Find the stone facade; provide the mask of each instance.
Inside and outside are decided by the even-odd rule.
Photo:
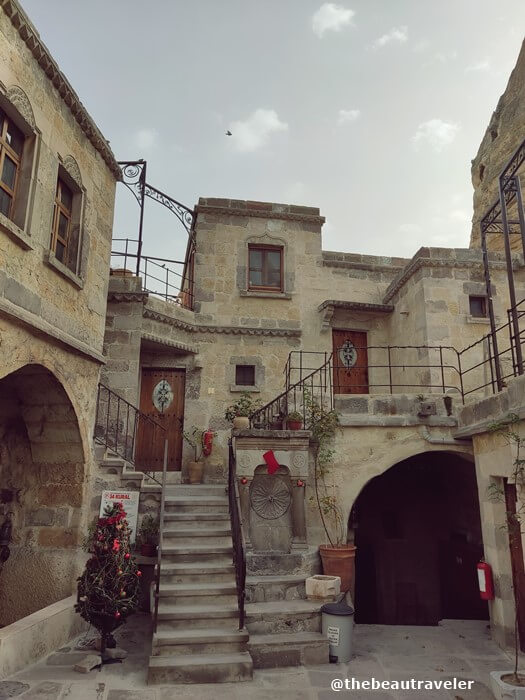
[[[102,355],[115,187],[120,170],[106,142],[18,4],[10,0],[0,3],[0,42],[3,58],[0,68],[0,108],[23,135],[24,140],[13,207],[8,216],[0,213],[0,341],[3,353],[0,362],[0,519],[11,511],[13,526],[12,554],[0,568],[0,625],[5,625],[72,594],[82,559],[81,546],[87,523],[87,511],[95,465],[92,455],[92,439],[100,366],[105,362]],[[72,258],[56,256],[51,240],[58,177],[64,181],[73,194],[72,215],[68,246]]]
[[[480,145],[478,152],[472,162],[471,174],[474,190],[471,247],[480,247],[479,221],[498,196],[498,178],[505,165],[524,139],[523,128],[525,121],[525,101],[524,96],[525,74],[525,43],[524,41],[517,61],[506,88],[499,100]],[[494,234],[488,236],[488,247],[493,250],[503,250],[503,238],[501,234]],[[518,236],[511,236],[511,243],[516,250],[522,247]]]

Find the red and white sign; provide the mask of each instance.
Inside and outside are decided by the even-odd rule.
[[[102,517],[107,506],[115,502],[121,503],[126,514],[126,519],[131,530],[130,542],[135,542],[137,525],[139,500],[139,491],[112,491],[106,490],[102,492],[99,517]]]

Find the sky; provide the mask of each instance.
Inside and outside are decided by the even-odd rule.
[[[319,0],[149,0],[20,0],[42,38],[120,160],[147,159],[148,182],[191,208],[201,195],[318,206],[326,220],[323,230],[323,249],[382,255],[412,256],[421,245],[468,247],[472,212],[470,165],[519,53],[525,30],[524,0],[358,0],[324,3]],[[169,258],[183,257],[186,237],[175,216],[151,200],[145,212],[144,253]],[[138,209],[132,194],[119,184],[113,237],[137,237]]]

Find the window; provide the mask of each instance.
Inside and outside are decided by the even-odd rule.
[[[17,186],[21,162],[21,158],[24,145],[24,135],[5,114],[0,108],[0,212],[9,218],[13,218]]]
[[[255,365],[236,365],[235,370],[235,384],[238,386],[255,386]]]
[[[475,317],[482,318],[487,316],[487,300],[485,296],[469,296],[469,302],[470,316]]]
[[[282,257],[283,248],[274,246],[249,246],[249,257],[248,288],[251,289],[267,290],[281,292],[283,288],[283,274]]]
[[[51,248],[58,260],[64,264],[68,265],[69,253],[68,247],[70,243],[70,239],[72,216],[72,211],[73,195],[70,189],[61,178],[58,178],[55,200]]]

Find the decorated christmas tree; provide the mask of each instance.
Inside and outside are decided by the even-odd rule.
[[[141,573],[130,553],[130,529],[126,520],[126,515],[121,503],[115,502],[105,509],[103,517],[99,518],[90,532],[87,544],[91,557],[87,562],[83,573],[78,580],[78,595],[75,610],[101,633],[101,654],[103,663],[107,646],[112,646],[112,634],[137,608],[139,603],[140,581]]]

